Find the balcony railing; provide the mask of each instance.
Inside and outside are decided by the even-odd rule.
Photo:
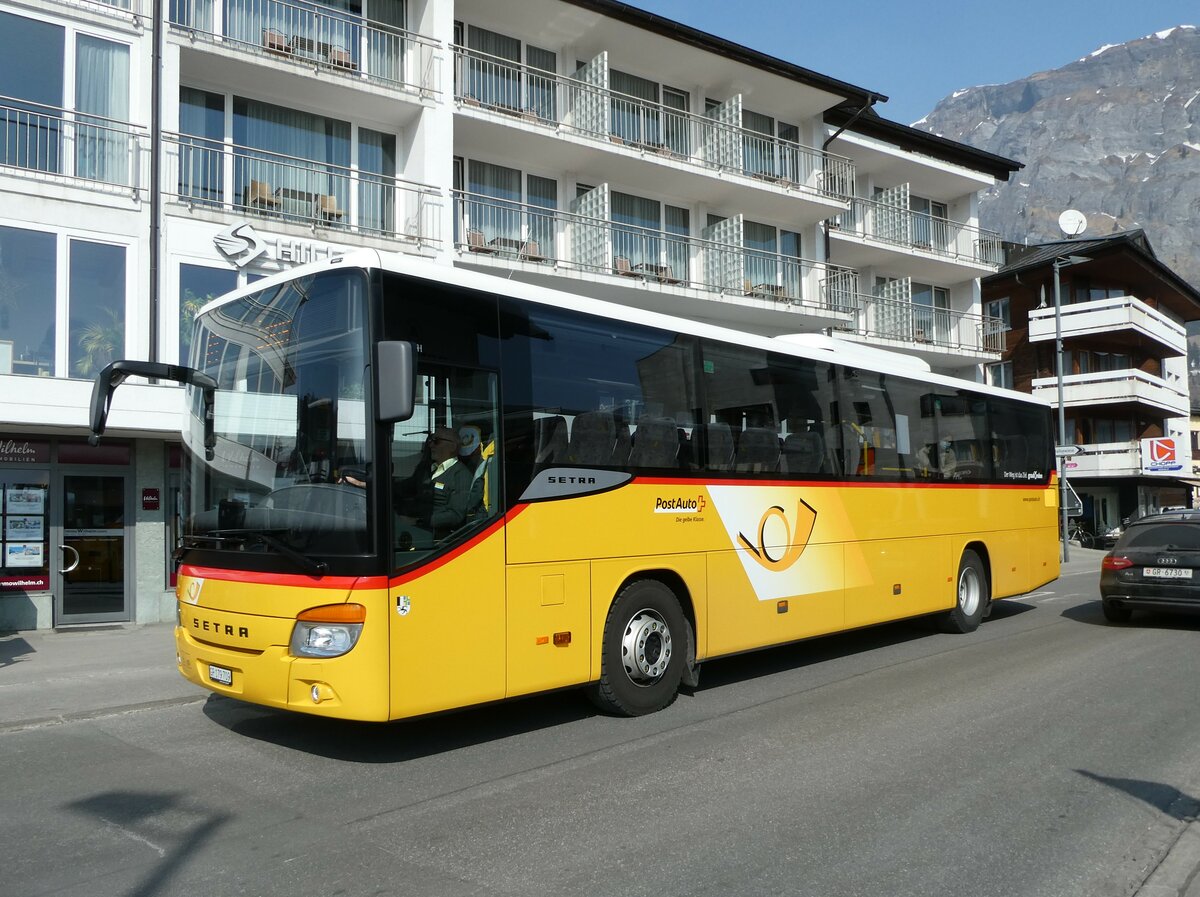
[[[164,194],[189,204],[253,214],[285,221],[424,243],[440,241],[442,197],[436,188],[383,175],[185,135],[165,134],[164,139],[169,159],[164,182]]]
[[[817,276],[826,269],[822,263],[765,251],[745,248],[677,233],[575,214],[533,204],[513,202],[456,190],[455,195],[455,241],[459,250],[477,259],[496,258],[588,272],[671,287],[686,288],[726,295],[772,300],[780,305],[795,305],[828,312],[837,310],[817,288]]]
[[[658,103],[607,90],[588,83],[462,47],[455,46],[455,95],[461,104],[508,114],[530,123],[549,126],[713,170],[738,173],[791,190],[809,192],[836,199],[847,197],[854,182],[854,165],[849,159]]]
[[[850,211],[832,218],[831,227],[836,230],[911,250],[923,250],[941,257],[977,265],[997,267],[1004,262],[999,234],[970,225],[855,196],[851,201]]]
[[[420,35],[376,22],[355,14],[320,4],[285,3],[278,0],[170,0],[169,21],[174,26],[211,41],[226,43],[252,53],[301,62],[331,71],[433,96],[440,92],[440,61],[438,43]]]
[[[1165,379],[1132,368],[1083,374],[1064,375],[1064,403],[1068,408],[1101,404],[1140,403],[1149,405],[1176,417],[1187,417],[1190,412],[1190,403],[1185,383],[1181,388],[1173,386]],[[1057,378],[1045,377],[1032,380],[1033,394],[1057,405]]]
[[[872,339],[885,339],[954,351],[968,351],[1000,354],[1004,347],[1004,328],[1001,318],[880,297],[860,292],[856,271],[831,269],[823,285],[823,292],[835,306],[849,313],[851,317],[847,323],[835,325],[838,329]]]
[[[1063,338],[1118,331],[1138,331],[1175,351],[1179,356],[1187,353],[1187,332],[1184,324],[1177,322],[1135,297],[1126,296],[1071,303],[1061,306],[1061,330]],[[1033,342],[1055,339],[1055,314],[1053,306],[1031,310],[1029,314],[1029,340]]]
[[[140,185],[140,152],[148,141],[147,133],[132,124],[56,107],[0,96],[0,165],[13,167],[68,179],[138,189]]]

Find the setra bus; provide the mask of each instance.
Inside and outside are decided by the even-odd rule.
[[[189,366],[120,360],[98,375],[92,402],[93,441],[103,432],[113,390],[128,376],[156,377],[187,384],[176,654],[181,675],[213,692],[271,707],[346,719],[384,721],[580,685],[610,713],[634,715],[660,710],[697,677],[703,660],[901,619],[933,614],[946,631],[969,632],[989,613],[991,601],[1033,590],[1058,576],[1057,507],[1050,409],[1027,395],[936,375],[915,359],[823,338],[765,338],[422,261],[358,251],[270,278],[210,303],[197,317]]]

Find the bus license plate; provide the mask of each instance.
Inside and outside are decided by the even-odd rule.
[[[1170,568],[1146,567],[1143,574],[1148,577],[1164,578],[1169,579],[1192,579],[1193,570],[1190,568]]]
[[[227,686],[232,686],[232,671],[226,668],[210,664],[209,667],[209,676],[212,681]]]

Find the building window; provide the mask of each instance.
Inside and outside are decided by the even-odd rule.
[[[103,367],[125,355],[126,247],[70,239],[68,253],[69,268],[68,277],[69,328],[68,333],[68,377],[93,378]]]
[[[0,361],[0,374],[20,374],[51,376],[54,371],[56,339],[55,330],[57,236],[50,233],[0,226],[0,347],[4,348]]]
[[[53,173],[61,173],[62,113],[64,89],[64,31],[62,27],[6,13],[0,11],[0,98],[0,124],[3,128],[0,144],[0,164]]]
[[[190,364],[190,348],[195,317],[199,310],[210,301],[237,288],[237,272],[229,269],[222,269],[190,264],[181,264],[179,275],[179,363]]]
[[[1014,389],[1012,367],[1012,362],[1007,361],[1005,362],[995,363],[986,365],[985,370],[986,381],[988,385],[1010,389]]]
[[[985,307],[985,314],[989,319],[985,324],[993,330],[988,332],[1004,332],[1011,329],[1011,322],[1010,301],[1009,296],[987,301]]]
[[[223,141],[225,130],[225,99],[222,95],[184,86],[180,90],[180,150],[178,195],[190,201],[213,204],[221,203],[224,197],[223,158]]]

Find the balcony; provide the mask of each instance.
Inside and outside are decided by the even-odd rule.
[[[165,134],[164,195],[190,207],[216,209],[340,232],[390,238],[420,245],[440,242],[442,197],[436,188],[370,172],[177,134]]]
[[[531,204],[511,202],[478,194],[455,191],[455,240],[462,262],[502,269],[529,279],[613,299],[613,287],[638,289],[638,305],[694,315],[696,298],[716,299],[730,308],[725,312],[706,312],[704,316],[744,323],[760,311],[807,315],[814,325],[825,326],[843,321],[846,315],[822,294],[820,277],[826,268],[822,263],[671,232],[632,225]],[[650,297],[655,294],[676,300],[653,302]],[[575,277],[568,287],[561,279]]]
[[[1080,453],[1064,461],[1068,477],[1073,478],[1106,477],[1119,477],[1137,476],[1141,474],[1141,458],[1140,441],[1082,445]]]
[[[1122,297],[1093,300],[1065,305],[1061,309],[1061,326],[1063,339],[1104,334],[1122,336],[1139,335],[1168,350],[1170,354],[1180,356],[1188,354],[1186,326],[1175,321],[1135,297]],[[1055,315],[1053,307],[1032,309],[1029,314],[1029,341],[1034,342],[1055,339]]]
[[[151,4],[151,0],[57,0],[67,6],[119,16],[127,20],[137,20],[143,16]]]
[[[941,366],[972,366],[981,362],[998,360],[1003,350],[1004,338],[1003,323],[999,318],[881,297],[859,292],[857,272],[832,269],[821,290],[834,304],[849,313],[849,320],[835,327],[837,331],[851,336],[855,341],[899,349]]]
[[[455,97],[461,113],[527,129],[538,139],[529,143],[546,165],[558,164],[565,170],[580,170],[578,144],[601,149],[609,159],[634,158],[655,164],[647,177],[657,179],[661,191],[670,188],[682,194],[715,201],[732,201],[748,186],[759,186],[781,198],[778,208],[790,210],[785,217],[795,219],[799,202],[813,222],[846,209],[845,200],[855,179],[851,160],[810,147],[760,133],[724,121],[622,94],[573,77],[566,77],[461,47],[455,47]],[[713,174],[723,179],[709,188],[718,191],[710,197],[693,180],[662,183],[676,172]],[[588,158],[587,169],[609,180],[610,170]],[[544,139],[548,130],[568,139],[551,144]],[[625,161],[618,170],[628,183],[629,166]],[[474,138],[484,143],[486,134]]]
[[[0,96],[0,165],[52,180],[80,185],[122,188],[136,195],[141,186],[141,153],[148,148],[149,138],[145,130],[129,123],[55,107]]]
[[[299,64],[351,80],[365,81],[429,97],[440,93],[440,47],[436,41],[322,4],[296,4],[270,0],[170,0],[169,23],[194,39],[215,46],[227,46],[241,53]]]
[[[1003,261],[999,234],[970,225],[855,196],[851,201],[850,210],[830,220],[830,232],[835,244],[833,252],[839,263],[858,269],[881,265],[896,273],[946,282],[953,282],[995,272]]]
[[[1072,408],[1127,404],[1149,406],[1169,417],[1189,417],[1190,405],[1185,383],[1180,387],[1173,386],[1162,378],[1132,369],[1068,375],[1063,378],[1065,407]],[[1057,406],[1057,379],[1052,376],[1032,380],[1033,394]]]

